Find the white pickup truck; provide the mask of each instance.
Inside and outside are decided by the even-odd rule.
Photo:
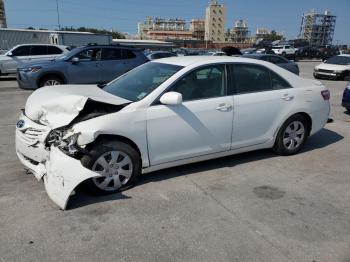
[[[287,57],[294,56],[296,51],[297,50],[293,47],[289,45],[276,45],[278,46],[273,46],[272,49],[273,50],[275,54]]]

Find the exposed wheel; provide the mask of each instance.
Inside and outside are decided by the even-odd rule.
[[[308,123],[305,117],[301,115],[294,115],[287,120],[283,125],[278,133],[275,144],[273,148],[276,154],[283,155],[292,155],[298,153],[303,147],[307,138],[309,132],[309,128]]]
[[[131,187],[137,180],[141,172],[141,158],[135,149],[126,143],[120,142],[103,142],[93,147],[90,152],[90,156],[85,156],[80,160],[84,166],[100,174],[103,177],[93,178],[85,182],[88,189],[91,193],[99,195],[113,193],[124,190]]]
[[[62,79],[57,76],[47,76],[49,77],[45,77],[40,81],[39,86],[39,87],[50,86],[60,85],[64,83],[63,82]]]

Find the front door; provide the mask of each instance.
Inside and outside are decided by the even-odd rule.
[[[234,149],[261,144],[266,142],[272,139],[276,130],[280,125],[282,120],[289,112],[294,105],[295,90],[290,86],[288,82],[274,72],[265,67],[251,64],[236,64],[231,67],[231,76],[229,83],[229,90],[233,90],[234,96],[234,115],[232,139],[232,149]]]
[[[212,153],[225,151],[230,149],[231,141],[233,114],[232,108],[233,102],[233,97],[226,94],[225,65],[214,65],[195,70],[185,76],[174,84],[168,91],[173,91],[181,93],[183,97],[183,103],[179,105],[167,105],[157,104],[149,107],[147,114],[147,132],[149,155],[151,164],[154,165],[188,158]]]
[[[101,82],[101,67],[99,66],[101,55],[101,48],[89,48],[91,49],[86,49],[73,57],[68,61],[67,69],[68,81],[71,84],[96,84]],[[75,57],[79,59],[79,61],[74,63],[73,59]]]

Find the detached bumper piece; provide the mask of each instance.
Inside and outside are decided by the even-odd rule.
[[[70,196],[75,188],[81,183],[88,179],[101,176],[100,175],[82,166],[80,161],[69,156],[62,152],[59,148],[52,146],[49,149],[44,146],[44,141],[50,131],[47,127],[36,123],[27,118],[23,113],[20,118],[21,125],[17,125],[16,134],[16,152],[21,163],[39,180],[43,179],[47,193],[54,203],[56,203],[61,209],[65,210]]]

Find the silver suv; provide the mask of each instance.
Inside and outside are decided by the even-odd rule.
[[[34,62],[38,60],[49,60],[69,51],[69,47],[65,46],[56,45],[38,44],[25,44],[21,45],[18,45],[14,47],[7,52],[3,55],[0,55],[0,75],[15,74],[17,67],[30,62]]]

